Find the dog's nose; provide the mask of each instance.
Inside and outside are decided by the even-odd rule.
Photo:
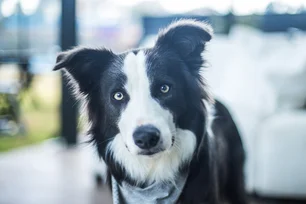
[[[151,125],[145,125],[138,127],[133,134],[133,138],[135,143],[139,148],[144,149],[149,149],[157,145],[158,142],[160,138],[160,132],[155,126]]]

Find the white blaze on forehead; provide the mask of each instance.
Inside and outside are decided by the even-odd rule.
[[[122,111],[121,116],[119,120],[118,126],[123,140],[126,144],[130,151],[135,154],[139,152],[139,148],[134,144],[133,133],[138,126],[148,124],[153,125],[158,128],[161,133],[160,141],[165,149],[170,148],[172,141],[172,132],[175,131],[175,126],[173,122],[173,117],[171,113],[160,105],[151,95],[150,85],[150,81],[147,72],[146,57],[143,51],[139,51],[136,55],[132,52],[127,55],[124,61],[123,67],[123,71],[127,78],[127,80],[124,88],[129,96],[129,100],[126,108]]]
[[[127,91],[130,96],[137,95],[138,93],[144,96],[146,96],[150,95],[150,85],[146,69],[146,59],[144,54],[141,50],[136,55],[132,52],[127,55],[124,61],[123,72],[126,74],[127,78],[127,82],[125,86],[126,91]]]

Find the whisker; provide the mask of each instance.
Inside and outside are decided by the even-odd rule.
[[[109,141],[114,139],[116,137],[112,137],[110,138],[109,138],[97,143],[97,145],[100,145],[105,143]]]

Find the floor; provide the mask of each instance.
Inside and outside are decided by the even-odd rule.
[[[57,141],[47,141],[45,143],[0,154],[0,204],[90,204],[111,204],[111,199],[109,191],[105,188],[97,188],[94,177],[95,154],[91,146],[87,144],[82,144],[75,148],[65,148]],[[289,204],[306,203],[300,202],[287,201],[287,202],[255,200],[253,199],[252,204]]]
[[[6,153],[0,155],[0,204],[88,204],[111,204],[111,198],[107,189],[103,188],[97,188],[95,184],[93,169],[94,165],[94,152],[88,144],[81,145],[77,148],[65,148],[55,141],[49,141],[39,145],[21,149]]]

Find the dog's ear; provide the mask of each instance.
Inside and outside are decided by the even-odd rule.
[[[190,66],[198,69],[202,66],[203,62],[201,58],[201,54],[205,49],[205,44],[211,40],[213,34],[212,27],[205,23],[193,20],[181,20],[175,22],[171,24],[164,30],[160,31],[155,46],[168,49],[171,49],[178,53],[184,61],[186,61]]]
[[[74,49],[59,53],[56,60],[56,64],[52,70],[58,70],[64,68],[67,72],[70,77],[72,77],[78,86],[80,92],[84,93],[88,93],[97,86],[102,73],[106,68],[109,63],[114,56],[114,55],[111,51],[104,49],[80,48],[74,48]]]

